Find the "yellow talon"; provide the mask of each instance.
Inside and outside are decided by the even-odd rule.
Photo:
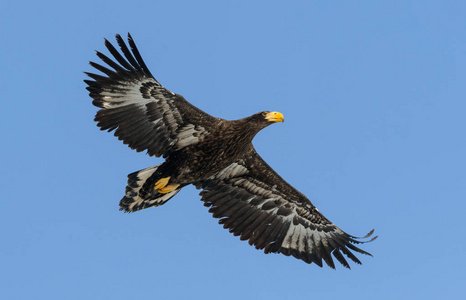
[[[166,178],[162,178],[155,183],[154,188],[157,192],[162,193],[168,193],[173,191],[180,185],[178,184],[168,184],[169,181],[171,177],[164,177]]]
[[[180,185],[178,184],[170,184],[164,187],[165,188],[158,189],[158,192],[161,193],[168,193],[173,191]]]
[[[164,177],[166,178],[162,178],[155,183],[154,188],[155,190],[159,190],[162,189],[167,186],[168,182],[171,177]]]

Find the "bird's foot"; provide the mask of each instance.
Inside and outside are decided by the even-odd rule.
[[[175,190],[179,185],[180,184],[170,184],[168,185],[163,188],[156,190],[160,193],[164,193],[163,194],[171,192]]]
[[[158,190],[164,188],[168,183],[171,177],[164,177],[166,178],[162,178],[155,183],[154,188],[156,190]]]
[[[164,177],[166,178],[162,178],[155,183],[154,188],[157,192],[162,193],[168,193],[175,190],[179,185],[180,184],[168,184],[169,181],[171,177]]]

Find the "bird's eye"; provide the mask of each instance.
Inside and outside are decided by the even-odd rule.
[[[262,112],[262,116],[264,116],[264,118],[267,114],[267,112]]]

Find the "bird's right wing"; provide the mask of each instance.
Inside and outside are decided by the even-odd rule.
[[[252,149],[246,156],[238,160],[209,179],[196,184],[197,188],[204,189],[201,193],[204,203],[215,218],[220,218],[219,223],[235,235],[239,235],[242,240],[247,240],[258,249],[264,249],[264,253],[282,253],[286,255],[291,255],[308,263],[313,262],[322,267],[322,259],[331,267],[336,268],[331,254],[345,267],[350,267],[342,253],[356,263],[361,264],[359,260],[351,251],[369,255],[371,254],[353,245],[369,242],[347,234],[321,214],[313,204],[303,195],[282,178]],[[362,238],[371,237],[372,232]]]
[[[209,128],[221,119],[215,118],[189,103],[183,97],[164,88],[152,75],[142,59],[132,38],[128,33],[128,40],[131,50],[127,46],[120,35],[115,36],[124,56],[119,53],[111,43],[105,40],[105,45],[116,61],[97,51],[97,56],[113,70],[90,61],[90,65],[107,76],[90,73],[85,73],[94,80],[85,80],[89,94],[94,99],[93,104],[101,109],[97,113],[95,118],[101,130],[115,131],[114,135],[130,147],[138,151],[147,150],[149,155],[162,156],[166,157],[172,151],[197,143],[209,134]]]

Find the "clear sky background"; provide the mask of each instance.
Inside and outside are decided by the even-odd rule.
[[[465,123],[466,107],[466,1],[90,1],[71,1],[6,1],[2,3],[0,61],[1,186],[0,298],[7,299],[457,299],[466,294],[465,255],[466,249],[466,160]],[[281,175],[309,198],[328,218],[348,233],[361,236],[374,227],[380,239],[362,247],[375,257],[361,257],[363,266],[352,264],[352,271],[337,265],[337,270],[310,265],[284,255],[263,254],[222,228],[202,204],[197,190],[189,186],[164,206],[126,215],[117,209],[130,173],[162,162],[128,148],[109,133],[99,131],[93,119],[96,110],[85,88],[83,71],[91,71],[88,60],[97,60],[94,50],[105,51],[104,36],[113,42],[115,33],[132,34],[150,70],[162,84],[210,114],[228,119],[241,118],[266,109],[283,112],[287,122],[266,128],[253,141],[258,152]]]

